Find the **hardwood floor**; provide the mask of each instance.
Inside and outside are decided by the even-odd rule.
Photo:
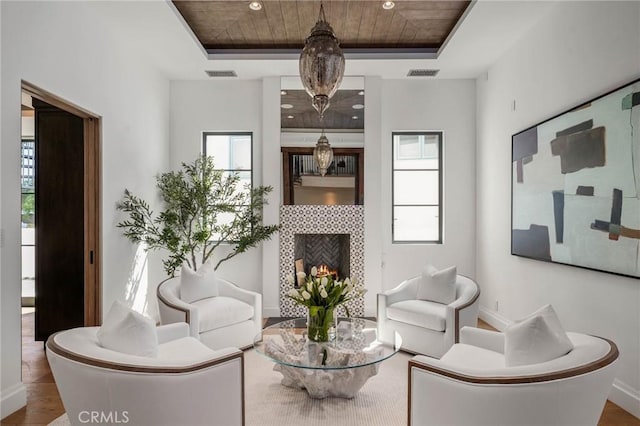
[[[11,426],[16,425],[46,425],[64,413],[64,409],[46,358],[43,348],[43,342],[34,342],[34,314],[24,314],[22,318],[23,335],[22,339],[23,349],[22,374],[23,380],[27,389],[27,406],[1,421],[1,425]],[[640,420],[631,415],[608,400],[598,426],[640,426]],[[480,319],[478,327],[493,330],[492,327]]]

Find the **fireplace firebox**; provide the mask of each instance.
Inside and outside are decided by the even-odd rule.
[[[307,275],[310,273],[312,267],[318,267],[320,275],[334,275],[334,278],[343,279],[350,276],[350,234],[294,234],[294,257],[299,266],[302,267]]]

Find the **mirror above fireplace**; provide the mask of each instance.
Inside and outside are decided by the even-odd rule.
[[[364,183],[363,179],[364,153],[363,148],[333,148],[334,154],[334,161],[325,176],[321,176],[313,159],[313,148],[297,147],[282,147],[283,169],[283,205],[358,205],[363,204],[364,198]]]
[[[341,86],[332,99],[322,121],[311,104],[311,99],[299,83],[299,79],[282,78],[281,103],[281,137],[283,193],[282,198],[284,205],[361,205],[364,201],[364,100],[363,79],[358,77],[346,77]],[[328,139],[333,151],[333,161],[323,176],[313,156],[314,147],[323,133]]]

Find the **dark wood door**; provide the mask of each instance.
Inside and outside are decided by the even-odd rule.
[[[36,265],[35,332],[36,340],[43,340],[56,331],[84,325],[84,136],[84,119],[34,98],[33,104],[35,111],[35,199]]]

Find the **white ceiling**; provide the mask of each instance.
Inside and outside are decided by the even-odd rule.
[[[239,79],[259,79],[266,76],[298,75],[298,59],[209,59],[171,2],[167,0],[149,0],[145,1],[122,1],[88,2],[87,7],[95,7],[100,17],[104,19],[105,28],[113,28],[112,36],[115,41],[131,46],[173,80],[207,80],[205,70],[235,70]],[[475,78],[485,71],[503,54],[539,19],[554,6],[555,1],[521,1],[509,0],[499,1],[477,0],[436,59],[348,59],[345,75],[375,75],[387,79],[404,79],[409,69],[435,68],[441,70],[436,78]]]

